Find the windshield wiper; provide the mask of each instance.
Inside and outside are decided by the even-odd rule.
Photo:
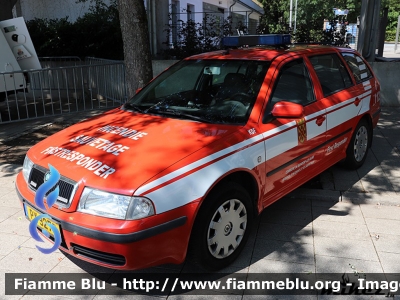
[[[132,109],[138,112],[143,113],[145,112],[137,106],[130,103],[125,103],[124,108],[131,109]]]
[[[162,115],[170,115],[184,118],[201,122],[206,123],[212,123],[211,121],[201,117],[185,113],[183,113],[179,111],[170,109],[166,110],[161,110],[163,111],[152,109],[147,109],[146,112],[154,113]]]

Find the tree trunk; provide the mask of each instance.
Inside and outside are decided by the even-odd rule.
[[[152,73],[152,62],[151,58],[149,34],[147,18],[143,0],[118,0],[119,7],[118,8],[123,41],[125,68],[126,66],[126,78],[128,89],[128,96],[130,97],[134,95],[136,90],[142,87],[146,84],[153,78]]]
[[[17,1],[18,0],[0,0],[0,21],[9,19],[13,18],[12,11],[13,8]]]

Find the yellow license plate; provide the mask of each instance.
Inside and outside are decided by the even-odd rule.
[[[60,233],[60,226],[52,220],[44,217],[40,219],[37,226],[42,229],[46,230],[47,231],[53,236],[54,236],[54,233],[48,225],[49,223],[55,226],[58,230]],[[41,213],[37,211],[28,205],[25,205],[26,209],[26,213],[29,220],[30,221],[31,221],[36,217],[41,214]]]

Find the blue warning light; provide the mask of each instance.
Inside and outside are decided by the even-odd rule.
[[[266,45],[271,46],[278,46],[291,44],[291,38],[290,34],[266,34],[262,35],[250,35],[234,36],[224,37],[222,40],[222,45],[226,47],[238,47],[247,45],[248,46]]]

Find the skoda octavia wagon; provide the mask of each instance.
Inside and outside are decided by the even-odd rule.
[[[289,39],[284,35],[233,37],[225,38],[226,49],[189,57],[172,66],[153,80],[124,105],[65,129],[35,145],[27,152],[22,171],[17,175],[16,188],[28,219],[33,220],[41,214],[46,214],[34,225],[63,251],[88,262],[115,269],[139,269],[166,263],[181,264],[187,256],[203,268],[213,270],[225,267],[238,257],[248,238],[252,224],[263,209],[341,160],[350,168],[357,168],[364,164],[380,114],[380,85],[366,61],[353,49],[310,45],[286,45]],[[37,192],[55,173],[59,174],[54,186],[42,191],[45,205],[38,205]],[[56,197],[49,202],[50,194],[56,191]]]

